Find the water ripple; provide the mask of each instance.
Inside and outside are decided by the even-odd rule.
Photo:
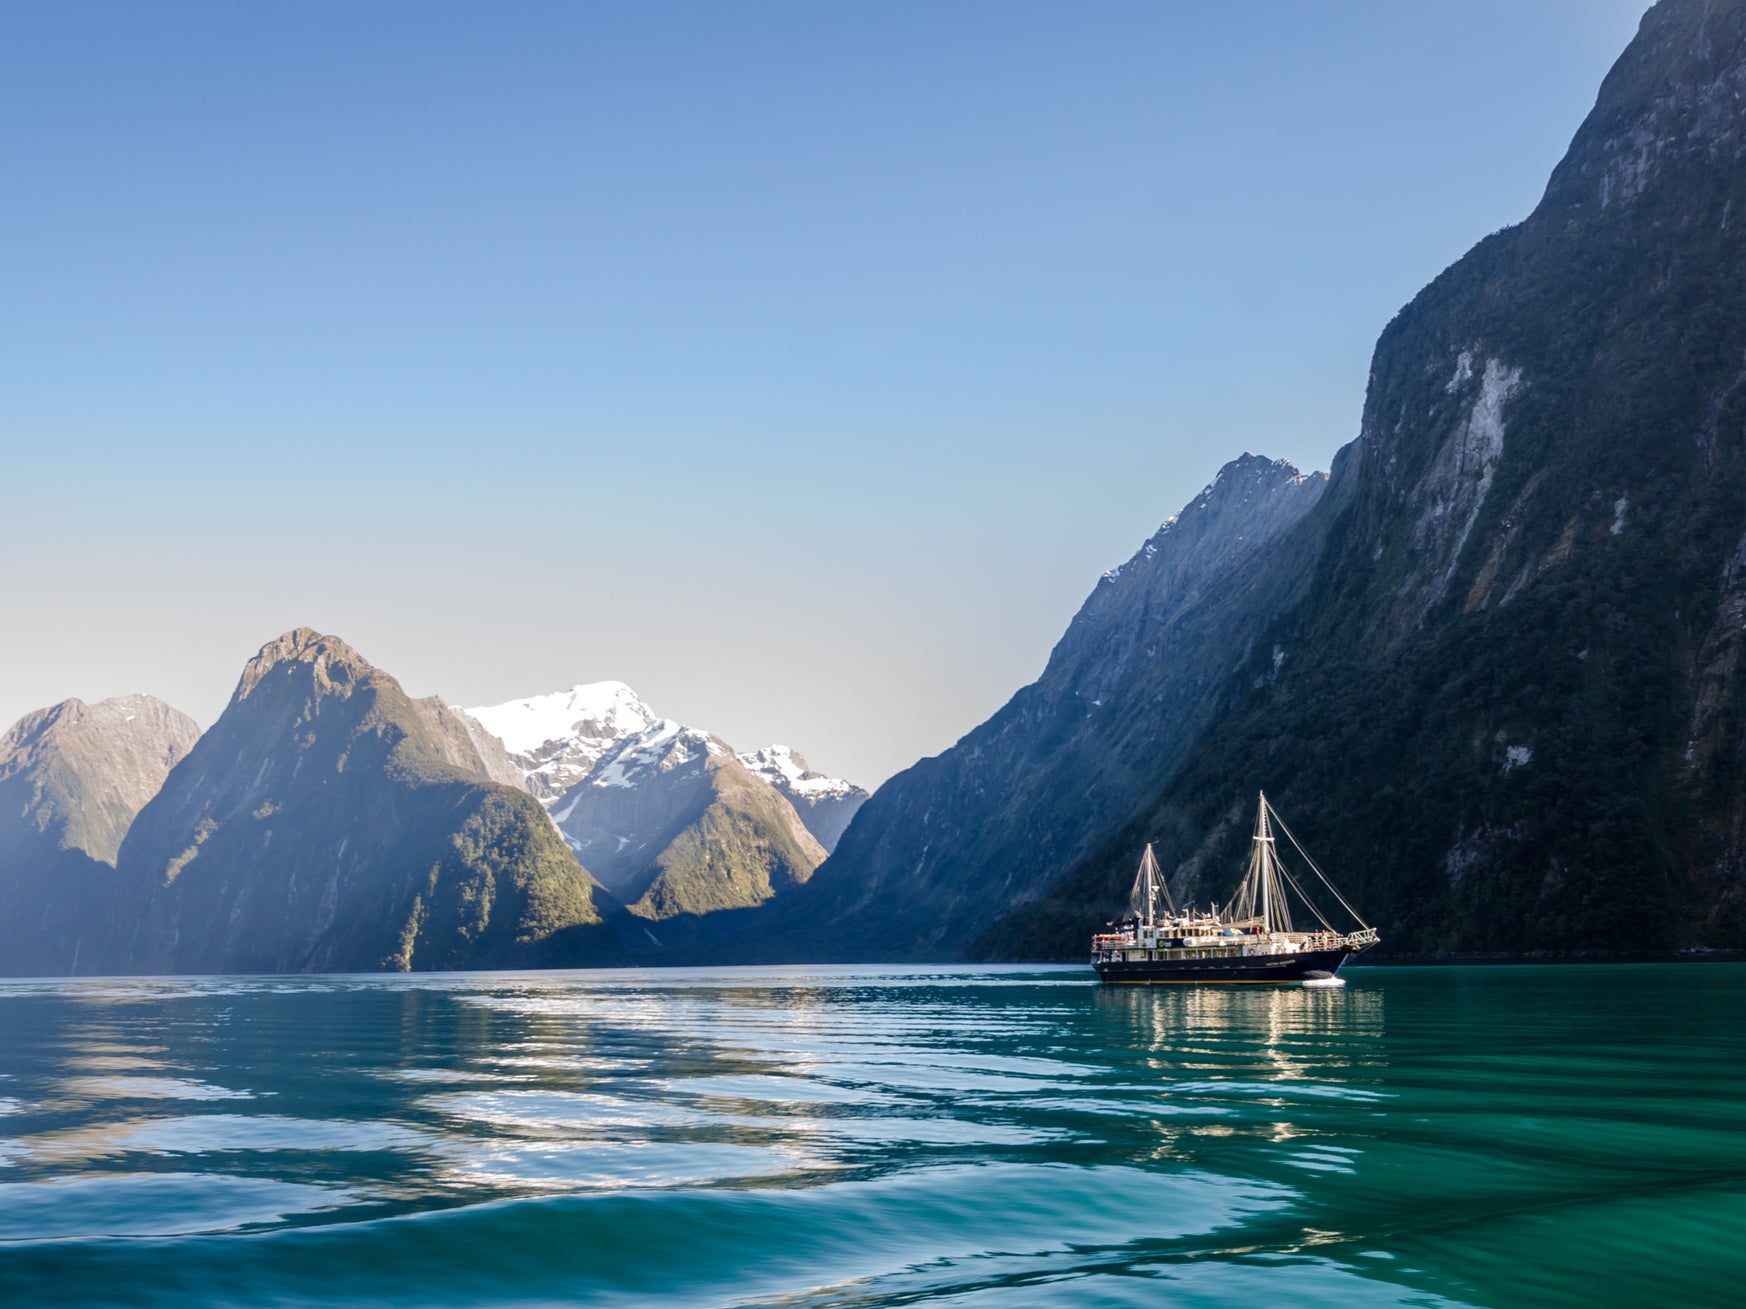
[[[752,1306],[841,1307],[1216,1304],[1553,1304],[1581,1289],[1587,1301],[1725,1303],[1746,1279],[1746,1109],[1736,1091],[1746,1071],[1746,968],[1664,970],[1363,970],[1341,991],[1098,988],[1078,969],[822,968],[397,977],[139,979],[0,984],[0,1304],[87,1306]]]

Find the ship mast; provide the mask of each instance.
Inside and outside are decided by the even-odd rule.
[[[1130,896],[1130,910],[1142,925],[1151,926],[1156,922],[1158,903],[1161,899],[1174,917],[1175,909],[1168,887],[1161,878],[1152,845],[1148,842]]]
[[[1264,792],[1261,792],[1255,837],[1255,859],[1260,875],[1262,908],[1261,913],[1263,930],[1270,933],[1272,929],[1271,898],[1273,839],[1268,828],[1268,815]]]
[[[1249,868],[1230,906],[1231,916],[1235,921],[1257,921],[1264,933],[1292,931],[1282,868],[1278,861],[1275,841],[1269,820],[1270,812],[1264,793],[1260,793]]]

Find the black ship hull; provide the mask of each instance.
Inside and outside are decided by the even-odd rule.
[[[1311,972],[1333,975],[1354,951],[1339,947],[1277,956],[1261,955],[1179,959],[1095,961],[1093,966],[1104,983],[1149,985],[1153,984],[1278,983],[1303,981]]]

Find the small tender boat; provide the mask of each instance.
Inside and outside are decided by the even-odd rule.
[[[1337,970],[1348,958],[1377,943],[1380,935],[1364,922],[1295,839],[1261,793],[1249,868],[1229,903],[1204,912],[1176,908],[1150,845],[1146,847],[1130,897],[1130,918],[1093,938],[1091,962],[1103,982],[1135,984],[1182,983],[1284,983],[1340,985]],[[1319,882],[1358,925],[1354,930],[1339,931],[1317,908],[1298,879],[1280,861],[1273,832],[1275,823]],[[1292,925],[1288,891],[1300,901],[1319,926],[1303,931]]]

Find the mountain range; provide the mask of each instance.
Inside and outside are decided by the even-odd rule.
[[[827,854],[788,795],[833,838],[867,793],[843,781],[811,773],[780,745],[741,758],[715,737],[655,716],[623,683],[603,683],[470,712],[406,695],[398,683],[339,638],[300,627],[268,643],[245,667],[228,707],[207,733],[164,703],[141,695],[89,705],[75,699],[25,717],[0,740],[0,971],[18,973],[351,971],[613,963],[717,930],[723,922],[802,884]]]
[[[1403,953],[1576,954],[1746,947],[1746,682],[1739,661],[1746,607],[1746,310],[1746,4],[1666,0],[1648,12],[1527,221],[1488,237],[1404,307],[1377,343],[1359,436],[1342,454],[1325,500],[1283,544],[1274,567],[1293,570],[1292,554],[1316,552],[1302,599],[1267,614],[1265,633],[1227,683],[1216,723],[1144,806],[1034,904],[1017,906],[973,947],[975,952],[1061,954],[1118,897],[1118,871],[1144,833],[1180,864],[1178,893],[1207,896],[1223,885],[1244,841],[1238,812],[1259,785]]]
[[[1178,900],[1219,901],[1239,878],[1258,788],[1383,933],[1379,954],[1578,956],[1746,947],[1746,0],[1663,0],[1647,13],[1527,220],[1488,236],[1417,294],[1380,334],[1357,434],[1322,474],[1246,453],[1094,587],[1034,682],[950,748],[865,793],[777,745],[741,754],[712,734],[657,715],[620,682],[467,710],[413,698],[339,639],[298,628],[262,648],[209,732],[149,697],[59,705],[24,718],[0,742],[0,971],[380,969],[694,961],[1081,958],[1089,933],[1120,911],[1140,848],[1153,842]]]
[[[742,755],[716,736],[657,715],[621,681],[572,686],[568,691],[465,710],[481,729],[501,740],[531,792],[540,797],[571,850],[637,921],[626,938],[629,948],[661,947],[722,931],[737,911],[753,910],[805,884],[868,794],[848,782],[814,773],[786,746],[773,746]]]
[[[1585,955],[1746,946],[1746,222],[1746,5],[1737,0],[1664,0],[1647,13],[1528,220],[1489,236],[1428,286],[1390,322],[1375,348],[1359,436],[1336,456],[1324,489],[1295,491],[1278,514],[1216,513],[1235,463],[1203,497],[1208,546],[1177,576],[1159,575],[1195,505],[1090,598],[1040,680],[951,750],[881,787],[791,911],[777,952],[807,957],[881,933],[870,952],[977,958],[1081,958],[1089,933],[1120,911],[1141,846],[1154,841],[1180,900],[1222,900],[1244,866],[1255,791],[1262,789],[1383,931],[1383,954]]]
[[[883,785],[855,818],[813,885],[757,926],[756,934],[727,944],[735,958],[957,958],[978,934],[1057,871],[1075,865],[1133,812],[1204,731],[1221,687],[1293,580],[1277,578],[1263,566],[1271,548],[1326,496],[1328,476],[1303,473],[1288,463],[1247,454],[1229,464],[1206,490],[1154,534],[1126,564],[1104,575],[1055,648],[1041,677],[941,756],[923,761]]]
[[[414,699],[339,638],[300,627],[267,644],[246,666],[228,706],[133,820],[116,859],[118,886],[109,938],[110,966],[126,972],[277,972],[474,967],[615,961],[623,956],[604,918],[598,887],[569,854],[533,795],[492,780],[461,715],[434,699]]]

